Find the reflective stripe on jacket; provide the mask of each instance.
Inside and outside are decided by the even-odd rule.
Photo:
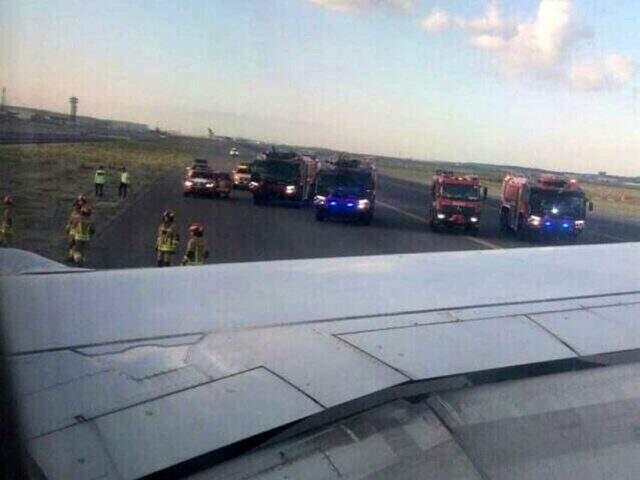
[[[178,237],[175,231],[173,226],[166,227],[162,224],[159,228],[156,242],[156,246],[158,250],[162,252],[173,253],[175,252],[178,242]]]
[[[188,265],[202,265],[204,261],[207,250],[207,245],[203,238],[199,238],[191,238],[188,243],[185,255],[186,263]]]
[[[0,232],[5,233],[11,232],[13,222],[12,213],[10,207],[5,207],[2,215],[2,219],[0,222]]]
[[[90,222],[80,219],[76,223],[73,229],[74,239],[79,242],[87,242],[90,240],[92,231],[92,226]]]
[[[94,180],[96,184],[104,184],[105,182],[106,176],[106,172],[103,170],[98,169],[95,173],[95,177]]]

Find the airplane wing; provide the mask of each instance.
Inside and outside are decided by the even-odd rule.
[[[317,427],[397,399],[427,392],[446,392],[526,370],[541,373],[604,364],[640,348],[640,243],[262,262],[159,269],[76,271],[32,255],[6,249],[0,257],[0,300],[5,322],[4,326],[29,452],[47,479],[131,479],[205,462],[215,463],[257,445],[285,440]],[[436,422],[447,414],[457,426],[474,422],[455,413],[456,396],[440,400],[421,421]]]

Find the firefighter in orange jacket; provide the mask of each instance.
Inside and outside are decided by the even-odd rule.
[[[158,229],[156,241],[157,265],[161,267],[171,266],[171,260],[176,251],[179,240],[179,236],[174,225],[175,216],[174,212],[170,210],[166,210],[163,214],[161,223]]]
[[[202,265],[209,255],[209,253],[206,241],[203,237],[204,227],[198,223],[194,223],[190,225],[189,229],[191,236],[188,242],[183,260],[181,265]]]

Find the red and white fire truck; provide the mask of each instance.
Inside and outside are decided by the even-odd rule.
[[[565,235],[575,238],[585,229],[586,210],[593,211],[593,204],[587,200],[585,193],[575,180],[555,175],[545,174],[532,179],[522,176],[508,176],[504,179],[502,187],[502,202],[500,212],[500,225],[502,230],[515,232],[522,238],[535,236],[554,235]]]
[[[461,227],[473,234],[477,233],[479,229],[482,200],[486,199],[486,188],[481,188],[478,176],[457,174],[449,171],[438,171],[433,177],[431,192],[431,207],[429,211],[429,219],[432,230],[436,231],[443,227]]]
[[[264,159],[256,160],[251,166],[251,180],[249,187],[253,195],[254,203],[260,205],[274,201],[286,201],[300,205],[310,199],[315,189],[315,181],[318,169],[318,162],[316,158],[311,156],[301,155],[295,152],[284,151],[273,150],[264,154]]]

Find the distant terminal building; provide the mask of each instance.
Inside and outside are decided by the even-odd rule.
[[[116,133],[146,133],[150,131],[148,125],[139,123],[125,121],[102,119],[86,116],[80,116],[76,114],[75,120],[72,120],[71,112],[67,114],[63,113],[46,110],[25,107],[11,106],[5,106],[5,111],[2,116],[4,120],[9,116],[15,120],[46,126],[58,128],[65,127],[71,127],[76,131],[88,133],[101,133],[105,134]]]

